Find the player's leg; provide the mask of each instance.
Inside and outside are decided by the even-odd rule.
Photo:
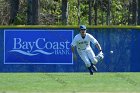
[[[98,63],[98,62],[103,60],[104,56],[102,52],[100,52],[96,57],[95,54],[91,48],[91,50],[87,50],[87,53],[89,58],[94,65]]]
[[[98,70],[96,66],[94,66],[96,65],[91,62],[91,67],[96,73]]]
[[[91,66],[93,69],[93,70],[97,72],[97,69],[95,65],[97,64],[98,60],[96,58],[95,54],[92,49],[91,50],[87,50],[87,54],[89,58],[91,61]]]
[[[81,58],[84,62],[90,73],[90,75],[93,75],[93,71],[92,70],[90,61],[87,54],[83,49],[82,51],[78,51],[78,53]]]

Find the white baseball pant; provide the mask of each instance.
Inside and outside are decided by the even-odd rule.
[[[92,49],[84,50],[77,49],[77,51],[79,55],[84,62],[86,66],[86,67],[90,67],[91,65],[91,61],[94,65],[95,64],[98,62],[96,58],[95,59],[95,54]]]

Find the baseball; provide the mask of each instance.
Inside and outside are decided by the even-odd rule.
[[[113,54],[113,51],[110,51],[111,54]]]

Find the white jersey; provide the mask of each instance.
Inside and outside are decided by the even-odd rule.
[[[76,35],[73,40],[71,44],[72,46],[76,46],[77,48],[78,49],[83,50],[87,49],[91,49],[90,44],[91,41],[93,44],[97,44],[98,42],[91,34],[87,33],[86,34],[85,38],[82,38],[80,33]]]

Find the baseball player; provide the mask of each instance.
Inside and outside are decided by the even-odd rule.
[[[75,46],[77,49],[77,51],[79,55],[84,62],[90,73],[90,75],[93,75],[93,71],[95,71],[96,73],[97,69],[95,65],[96,63],[97,65],[97,62],[102,60],[104,57],[102,51],[102,49],[99,43],[98,42],[91,34],[87,33],[86,32],[86,27],[85,25],[81,25],[80,28],[80,33],[75,36],[71,44],[71,48],[73,55],[74,60],[78,59],[77,58],[76,54],[75,53]],[[90,42],[91,42],[98,48],[99,52],[97,56],[95,56],[95,54],[90,46]]]

